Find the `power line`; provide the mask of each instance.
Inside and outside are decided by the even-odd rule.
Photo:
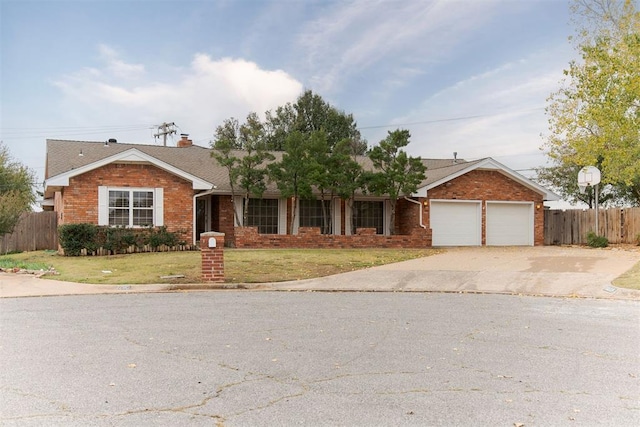
[[[424,124],[429,124],[445,122],[457,121],[474,119],[479,118],[491,117],[498,116],[505,113],[492,113],[490,114],[484,114],[464,116],[448,118],[437,119],[413,122],[381,125],[375,125],[358,127],[358,130],[383,128],[404,126],[408,126]],[[540,107],[527,110],[515,111],[515,113],[531,112],[535,111],[544,110],[544,107]],[[509,112],[514,114],[514,111]]]
[[[176,126],[174,122],[169,123],[163,122],[162,124],[157,126],[158,130],[157,134],[153,134],[154,138],[159,138],[161,135],[163,138],[163,145],[166,146],[167,139],[167,135],[176,134],[177,132],[176,128],[175,130],[175,126]]]
[[[75,128],[71,127],[66,131],[62,128],[50,128],[58,130],[44,130],[33,132],[24,132],[12,131],[8,134],[3,131],[3,138],[12,139],[25,139],[45,137],[52,138],[57,138],[78,135],[86,135],[110,133],[115,133],[132,132],[147,129],[151,129],[152,127],[148,125],[142,126],[107,127],[87,127],[85,131],[80,127]],[[11,135],[16,133],[18,136]]]
[[[111,128],[124,128],[135,127],[137,128],[150,126],[146,124],[130,124],[128,125],[112,125],[90,126],[65,126],[43,127],[35,127],[31,126],[27,127],[1,127],[0,130],[44,130],[67,129],[71,130],[94,129],[105,129],[107,130]]]

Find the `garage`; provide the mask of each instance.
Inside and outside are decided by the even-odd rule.
[[[480,201],[458,201],[430,200],[430,224],[432,231],[432,246],[477,246],[481,245],[482,239],[482,210]]]
[[[495,202],[487,201],[486,206],[486,244],[490,246],[533,246],[534,219],[533,203],[503,202]]]

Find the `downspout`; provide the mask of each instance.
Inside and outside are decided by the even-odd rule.
[[[424,229],[428,228],[423,224],[423,214],[422,203],[419,201],[414,200],[409,198],[405,196],[404,199],[409,202],[419,205],[419,225]]]

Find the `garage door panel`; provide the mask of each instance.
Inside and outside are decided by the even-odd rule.
[[[528,246],[533,245],[533,204],[525,203],[509,203],[487,202],[486,215],[486,239],[487,245],[494,246]]]
[[[479,246],[481,242],[481,206],[479,202],[473,201],[447,202],[448,201],[431,201],[430,210],[430,224],[432,231],[432,242],[433,246]]]

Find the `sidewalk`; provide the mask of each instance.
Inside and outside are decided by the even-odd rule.
[[[73,283],[37,278],[32,275],[0,273],[0,297],[14,297],[119,293],[164,292],[215,289],[238,289],[284,291],[345,291],[368,292],[437,292],[490,293],[568,297],[623,299],[640,300],[640,291],[613,287],[610,282],[640,262],[640,250],[600,249],[588,249],[577,247],[518,247],[498,248],[485,247],[481,248],[453,248],[434,256],[320,278],[288,282],[253,284],[203,284],[99,285]]]

